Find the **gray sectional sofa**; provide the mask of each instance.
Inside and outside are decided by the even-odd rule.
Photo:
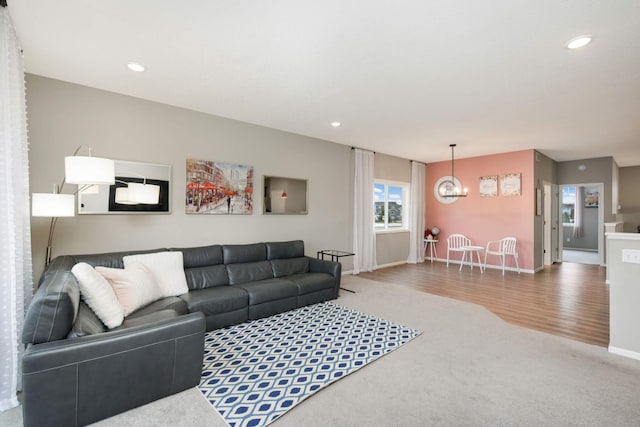
[[[291,241],[236,245],[216,245],[193,248],[179,248],[86,255],[70,255],[56,258],[42,275],[38,289],[27,311],[22,336],[26,348],[23,360],[23,417],[25,426],[67,426],[86,425],[197,385],[201,374],[205,331],[267,316],[338,297],[341,274],[341,264],[305,256],[303,241]],[[94,266],[123,268],[123,256],[163,251],[181,251],[189,293],[156,301],[130,314],[119,327],[108,330],[90,308],[82,301],[77,281],[70,269],[77,263],[85,262]]]

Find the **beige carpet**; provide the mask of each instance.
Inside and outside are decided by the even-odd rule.
[[[410,343],[328,387],[302,403],[271,425],[275,427],[296,426],[538,426],[544,425],[637,426],[640,419],[640,362],[609,354],[606,349],[510,325],[479,306],[346,275],[342,286],[357,291],[355,295],[344,291],[337,303],[425,332]],[[226,426],[195,388],[95,424],[101,426]]]

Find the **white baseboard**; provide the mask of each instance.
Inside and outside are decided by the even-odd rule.
[[[389,267],[400,265],[404,265],[408,263],[407,262],[406,260],[402,261],[378,265],[374,268],[377,269]]]
[[[373,269],[374,271],[378,269],[395,266],[399,265],[403,265],[407,264],[407,263],[406,259],[405,261],[401,261],[390,263],[380,265],[376,265]],[[343,276],[346,275],[351,275],[355,274],[353,269],[351,270],[341,272]]]
[[[397,262],[380,265],[376,265],[373,269],[374,271],[381,268],[391,267],[394,266],[407,264],[406,260],[404,261],[399,261]],[[345,271],[342,271],[342,276],[349,275],[354,275],[354,271],[353,269]]]
[[[630,358],[637,360],[640,360],[640,353],[624,349],[619,348],[617,347],[609,346],[608,349],[609,352],[618,355]]]
[[[375,270],[400,265],[404,265],[409,263],[406,261],[400,261],[396,262],[378,265],[373,269]],[[542,270],[542,268],[537,269],[539,270],[525,269],[520,268],[521,273],[533,274],[538,271]],[[495,269],[502,269],[502,267],[498,265],[487,265],[486,268]],[[513,267],[506,267],[504,271],[511,271],[517,274],[517,269]],[[459,266],[461,260],[450,260],[449,263],[451,264],[455,264]],[[434,262],[442,262],[446,263],[446,259],[438,258],[434,258]],[[352,270],[342,272],[342,275],[353,275],[353,270]],[[424,263],[429,263],[431,262],[430,258],[425,258]],[[480,267],[477,262],[473,264],[474,268]],[[465,265],[468,266],[468,263],[465,262]]]
[[[526,269],[519,268],[521,273],[533,274],[537,271],[541,270],[542,268],[538,270]],[[497,269],[501,270],[503,268],[499,265],[495,265],[489,264],[485,267],[488,269]],[[453,260],[449,259],[449,264],[454,264],[458,265],[462,262],[459,260]],[[505,271],[511,271],[517,273],[517,269],[514,267],[505,267]],[[446,258],[434,258],[434,261],[446,263]],[[424,263],[429,263],[431,262],[430,258],[425,258]],[[479,267],[479,264],[476,262],[473,263],[474,268]],[[465,260],[465,266],[469,265]],[[483,266],[484,269],[484,263]]]

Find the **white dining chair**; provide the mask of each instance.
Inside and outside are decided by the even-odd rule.
[[[449,266],[450,254],[452,252],[463,252],[466,250],[462,248],[471,245],[471,240],[462,234],[452,234],[447,237],[447,267]]]
[[[488,242],[485,251],[485,258],[484,262],[486,271],[487,259],[487,255],[494,255],[500,257],[503,276],[504,275],[505,269],[505,258],[508,256],[513,256],[516,266],[518,274],[520,273],[518,261],[517,244],[517,239],[514,237],[506,237],[502,239]]]

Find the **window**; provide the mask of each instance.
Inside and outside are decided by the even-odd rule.
[[[572,186],[566,186],[562,188],[562,221],[564,225],[573,225],[575,218],[576,191],[576,187]]]
[[[374,195],[375,211],[374,218],[376,231],[391,230],[407,230],[408,203],[409,185],[405,183],[398,183],[387,181],[376,181],[374,184]]]

